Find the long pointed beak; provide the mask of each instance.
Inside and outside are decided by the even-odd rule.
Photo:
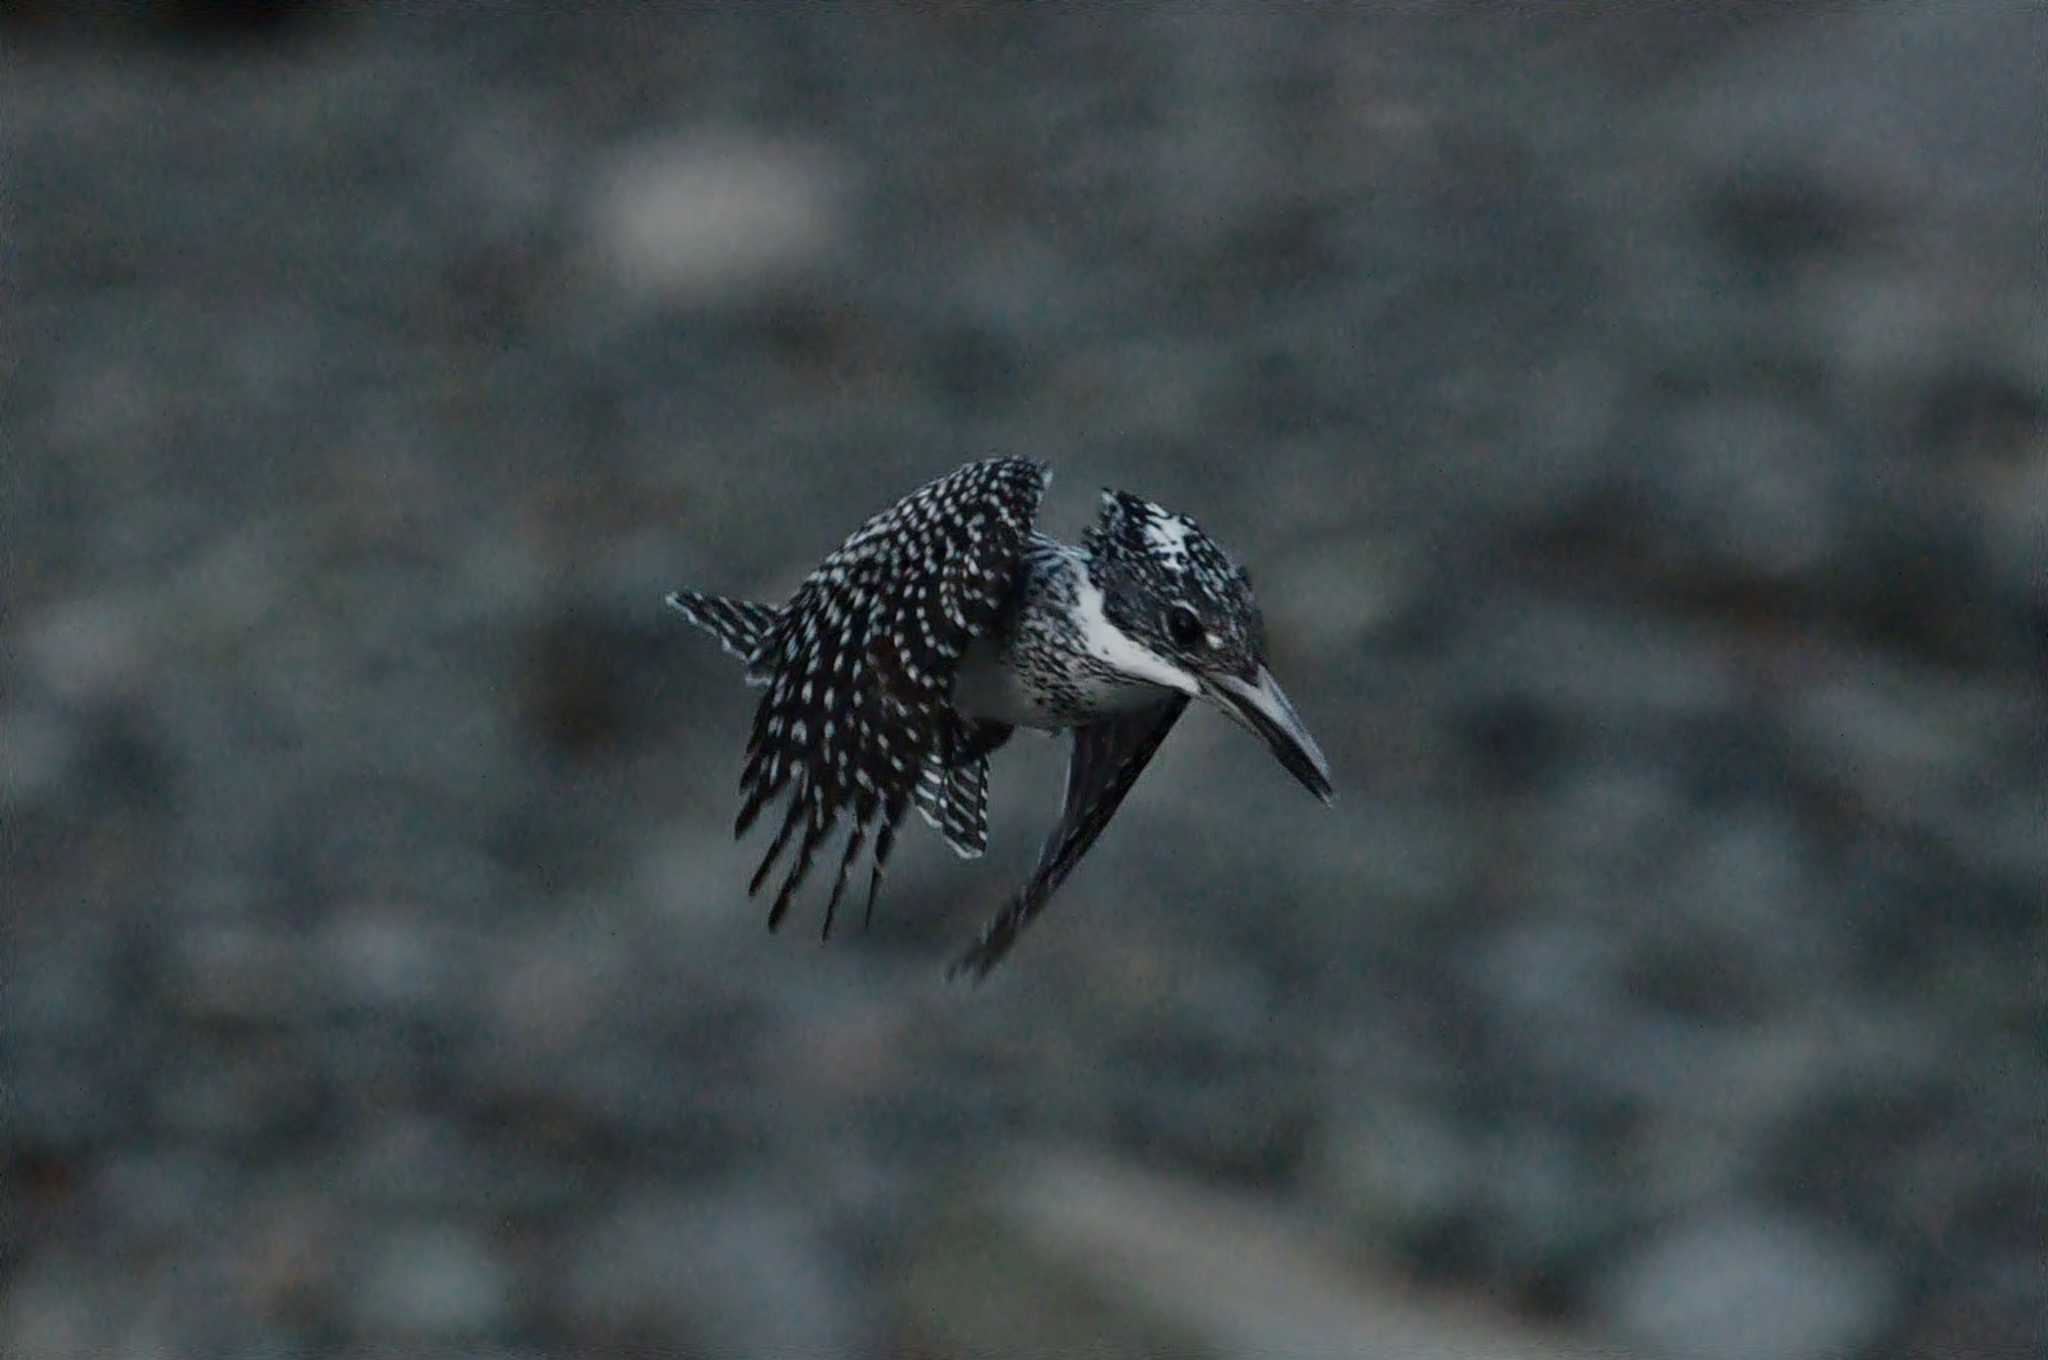
[[[1264,740],[1282,765],[1325,804],[1333,802],[1334,794],[1328,762],[1270,671],[1261,664],[1255,678],[1248,681],[1234,676],[1214,674],[1203,677],[1205,691],[1228,716],[1232,717]]]

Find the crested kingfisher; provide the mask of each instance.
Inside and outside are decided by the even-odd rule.
[[[1289,773],[1327,804],[1334,795],[1327,761],[1265,663],[1262,620],[1246,574],[1189,518],[1123,492],[1104,490],[1098,521],[1075,547],[1037,532],[1033,523],[1051,473],[1038,461],[1000,458],[972,463],[929,483],[863,523],[780,607],[678,590],[667,601],[744,662],[747,682],[763,688],[746,753],[735,833],[743,836],[768,802],[789,791],[786,815],[748,887],[755,894],[793,840],[796,851],[767,917],[778,928],[821,843],[845,814],[851,827],[823,918],[827,937],[853,862],[873,835],[868,914],[901,817],[912,804],[960,855],[975,858],[986,848],[988,757],[1020,726],[1073,734],[1063,810],[1031,877],[949,971],[981,978],[1000,961],[1101,832],[1191,699],[1205,699],[1261,738]]]

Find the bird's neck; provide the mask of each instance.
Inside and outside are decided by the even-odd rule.
[[[1193,680],[1138,643],[1112,619],[1108,605],[1110,585],[1100,557],[1087,548],[1047,541],[1043,564],[1034,557],[1034,571],[1043,571],[1040,589],[1031,592],[1029,607],[1041,613],[1025,626],[1057,639],[1057,647],[1068,654],[1074,675],[1084,676],[1106,710],[1117,711],[1156,697],[1159,691],[1194,693]]]

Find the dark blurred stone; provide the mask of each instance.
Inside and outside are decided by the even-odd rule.
[[[860,318],[855,314],[817,302],[806,303],[794,301],[767,308],[742,320],[755,322],[761,342],[791,365],[827,376],[850,366],[857,367],[862,343]]]
[[[79,754],[80,738],[77,725],[54,712],[22,705],[0,709],[0,748],[6,752],[6,760],[0,763],[0,805],[11,817],[58,794],[72,773]]]
[[[295,31],[330,17],[329,7],[318,0],[151,0],[156,19],[167,34],[200,42],[267,40],[290,35]]]
[[[11,1140],[0,1144],[0,1189],[11,1209],[0,1221],[0,1277],[17,1271],[34,1256],[36,1249],[71,1216],[80,1184],[81,1166],[69,1152],[49,1145]]]
[[[206,1061],[176,1062],[152,1081],[150,1115],[152,1126],[171,1137],[232,1150],[245,1157],[261,1149],[290,1146],[316,1136],[329,1122],[333,1095],[324,1066],[312,1060],[318,1045],[298,1045],[267,1036],[249,1036],[228,1043],[215,1042]]]
[[[95,1213],[127,1221],[144,1242],[176,1244],[204,1231],[208,1222],[218,1222],[222,1206],[235,1192],[233,1163],[206,1154],[174,1146],[158,1145],[118,1154],[101,1162],[91,1190],[96,1200]]]
[[[297,941],[280,932],[246,928],[200,928],[183,933],[178,940],[163,982],[164,998],[173,1008],[204,1024],[218,1025],[242,1034],[263,1026],[280,1025],[318,1011],[325,1001],[308,966],[309,960]]]
[[[573,1245],[556,1290],[555,1305],[580,1338],[638,1349],[742,1355],[848,1355],[864,1350],[864,1311],[824,1249],[811,1214],[771,1193],[732,1190],[692,1193],[641,1184],[609,1213],[594,1218]]]
[[[546,750],[572,760],[594,760],[617,755],[625,741],[645,734],[645,725],[662,698],[655,689],[663,666],[671,657],[678,634],[671,628],[657,633],[652,625],[670,623],[668,612],[654,613],[665,586],[649,586],[648,621],[628,623],[593,607],[560,613],[545,624],[532,639],[525,680],[523,714],[532,736]]]
[[[1916,1152],[1965,1115],[1953,1084],[1930,1075],[1904,1072],[1887,1079],[1838,1060],[1783,1122],[1765,1153],[1766,1173],[1776,1193],[1794,1206],[1873,1233],[1907,1230],[1909,1221],[1957,1213],[1955,1203],[1912,1203],[1926,1188],[1909,1184],[1905,1174]]]
[[[1649,532],[1651,553],[1677,573],[1769,581],[1814,580],[1839,558],[1843,535],[1836,508],[1847,472],[1839,462],[1839,436],[1791,403],[1760,398],[1741,400],[1720,393],[1708,400],[1691,403],[1665,415],[1671,450],[1646,477],[1660,522]]]
[[[1916,448],[1934,452],[1953,462],[2010,466],[2039,455],[2048,444],[2048,393],[2023,383],[2014,376],[1981,368],[1958,367],[1930,384],[1912,443]]]
[[[1464,719],[1469,740],[1483,765],[1502,787],[1512,792],[1526,789],[1546,775],[1560,751],[1560,734],[1545,708],[1524,698],[1510,695],[1492,703],[1476,706]]]
[[[1469,1259],[1446,1259],[1445,1243],[1451,1235],[1463,1235],[1482,1195],[1480,1159],[1467,1132],[1419,1103],[1391,1092],[1363,1102],[1359,1117],[1326,1121],[1313,1165],[1317,1192],[1347,1229],[1375,1248],[1409,1257],[1428,1273],[1458,1277],[1468,1274],[1475,1263]]]
[[[103,34],[119,36],[149,32],[166,40],[208,47],[273,41],[296,36],[329,20],[332,8],[320,0],[139,0],[135,3],[67,4],[60,0],[15,0],[0,9],[0,22],[38,38]]]
[[[1868,207],[1854,202],[1834,186],[1787,169],[1763,170],[1729,178],[1709,201],[1706,211],[1711,231],[1718,242],[1752,268],[1770,272],[1756,280],[1760,283],[1784,281],[1775,271],[1840,254],[1870,240],[1877,230]]]
[[[1962,1356],[2006,1357],[2026,1355],[2038,1348],[2042,1318],[2048,1315],[2048,1269],[2043,1268],[2038,1243],[2009,1254],[1959,1264],[1952,1285],[1932,1292],[1932,1297],[1912,1315],[1890,1352],[1908,1360],[1942,1360]]]
[[[1269,1062],[1219,1051],[1190,1036],[1137,1041],[1108,1059],[1124,1073],[1113,1102],[1109,1136],[1135,1156],[1160,1157],[1203,1168],[1221,1180],[1267,1185],[1285,1182],[1298,1164],[1307,1130],[1314,1122],[1313,1106],[1287,1083],[1265,1081]]]
[[[1520,601],[1504,595],[1482,602],[1466,621],[1458,655],[1467,671],[1460,679],[1475,706],[1519,702],[1550,715],[1553,722],[1570,722],[1577,734],[1613,739],[1626,729],[1647,730],[1676,719],[1708,717],[1725,710],[1734,697],[1729,667],[1704,632],[1666,618],[1647,619],[1619,605],[1610,607],[1531,594]]]
[[[930,357],[933,383],[939,393],[964,409],[984,414],[996,412],[1027,395],[1030,386],[1020,368],[1020,357],[1002,334],[980,325],[960,324],[936,334]]]

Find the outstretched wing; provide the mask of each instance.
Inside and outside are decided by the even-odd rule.
[[[1103,830],[1188,703],[1188,697],[1177,694],[1159,703],[1075,729],[1062,817],[1045,844],[1036,871],[1010,904],[990,922],[978,943],[951,966],[949,974],[968,973],[979,981],[1005,956],[1020,932],[1039,912]]]
[[[921,770],[960,723],[950,703],[953,672],[968,642],[993,630],[1007,607],[1049,473],[1036,461],[999,459],[970,464],[925,486],[868,521],[808,577],[751,656],[749,670],[768,686],[755,718],[741,783],[744,796],[735,831],[743,835],[766,803],[789,789],[789,811],[748,889],[756,892],[792,840],[796,853],[769,914],[770,929],[778,926],[818,847],[845,811],[853,823],[824,918],[828,935],[849,869],[871,833],[875,839],[869,910],[899,822],[915,794]]]

